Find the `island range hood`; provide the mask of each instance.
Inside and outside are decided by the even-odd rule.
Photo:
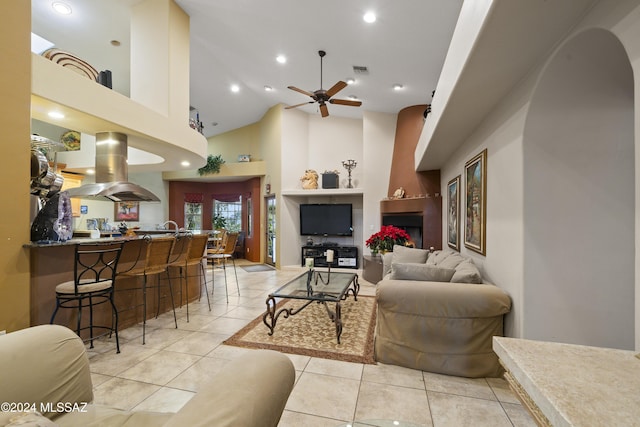
[[[115,202],[135,201],[142,202],[159,202],[160,200],[157,196],[148,190],[134,183],[128,182],[127,147],[127,135],[116,132],[101,132],[96,134],[95,179],[95,184],[87,184],[67,190],[70,197],[101,200],[109,200]]]

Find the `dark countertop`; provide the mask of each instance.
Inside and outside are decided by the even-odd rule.
[[[152,238],[171,235],[176,235],[175,231],[171,230],[134,230],[136,234],[136,237],[117,235],[121,233],[115,233],[110,237],[91,238],[89,237],[75,237],[66,241],[46,241],[30,242],[24,245],[25,248],[34,248],[55,247],[73,245],[80,243],[95,243],[118,241],[140,240],[143,236],[148,235]],[[209,231],[204,230],[202,231],[196,231],[195,234],[210,234]],[[101,235],[109,235],[113,233],[101,233]]]

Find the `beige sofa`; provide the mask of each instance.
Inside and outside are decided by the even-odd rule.
[[[511,309],[511,298],[498,287],[484,282],[472,260],[450,250],[438,251],[429,254],[427,250],[412,249],[395,246],[393,253],[384,254],[383,265],[386,276],[377,284],[377,321],[375,343],[375,356],[377,361],[437,373],[467,377],[497,377],[503,372],[492,348],[492,336],[503,336],[503,317]]]
[[[260,427],[277,425],[294,384],[295,374],[293,366],[289,358],[277,352],[262,350],[253,351],[247,355],[228,363],[220,374],[198,393],[178,413],[130,412],[92,404],[93,394],[88,360],[83,342],[70,330],[59,325],[41,325],[14,332],[0,337],[0,402],[4,402],[0,414],[0,426],[16,425],[45,426],[51,425],[70,426],[227,426]],[[25,409],[36,409],[48,418],[41,417],[37,414],[20,412]]]

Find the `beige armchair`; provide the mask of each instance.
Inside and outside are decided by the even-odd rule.
[[[33,414],[26,415],[20,411],[34,409],[60,426],[224,426],[260,427],[277,425],[294,384],[295,374],[293,366],[288,357],[274,351],[256,350],[227,364],[223,372],[219,374],[177,413],[159,413],[139,411],[126,411],[92,404],[93,394],[88,360],[82,340],[70,329],[57,325],[41,325],[14,332],[0,337],[0,402],[5,402],[0,413],[0,426],[6,426],[37,415]],[[45,418],[36,422],[43,427],[50,424]]]

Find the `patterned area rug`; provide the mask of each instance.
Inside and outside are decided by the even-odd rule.
[[[268,328],[263,322],[262,315],[255,319],[227,340],[224,344],[250,348],[270,349],[293,354],[360,363],[375,364],[373,348],[373,344],[376,316],[376,304],[375,297],[367,296],[358,296],[357,302],[351,296],[341,303],[343,327],[341,338],[341,344],[337,344],[335,327],[322,304],[313,303],[295,315],[285,318],[283,313],[278,319],[272,336],[268,335]],[[306,301],[296,300],[285,300],[278,303],[276,313],[282,308],[300,307]]]

